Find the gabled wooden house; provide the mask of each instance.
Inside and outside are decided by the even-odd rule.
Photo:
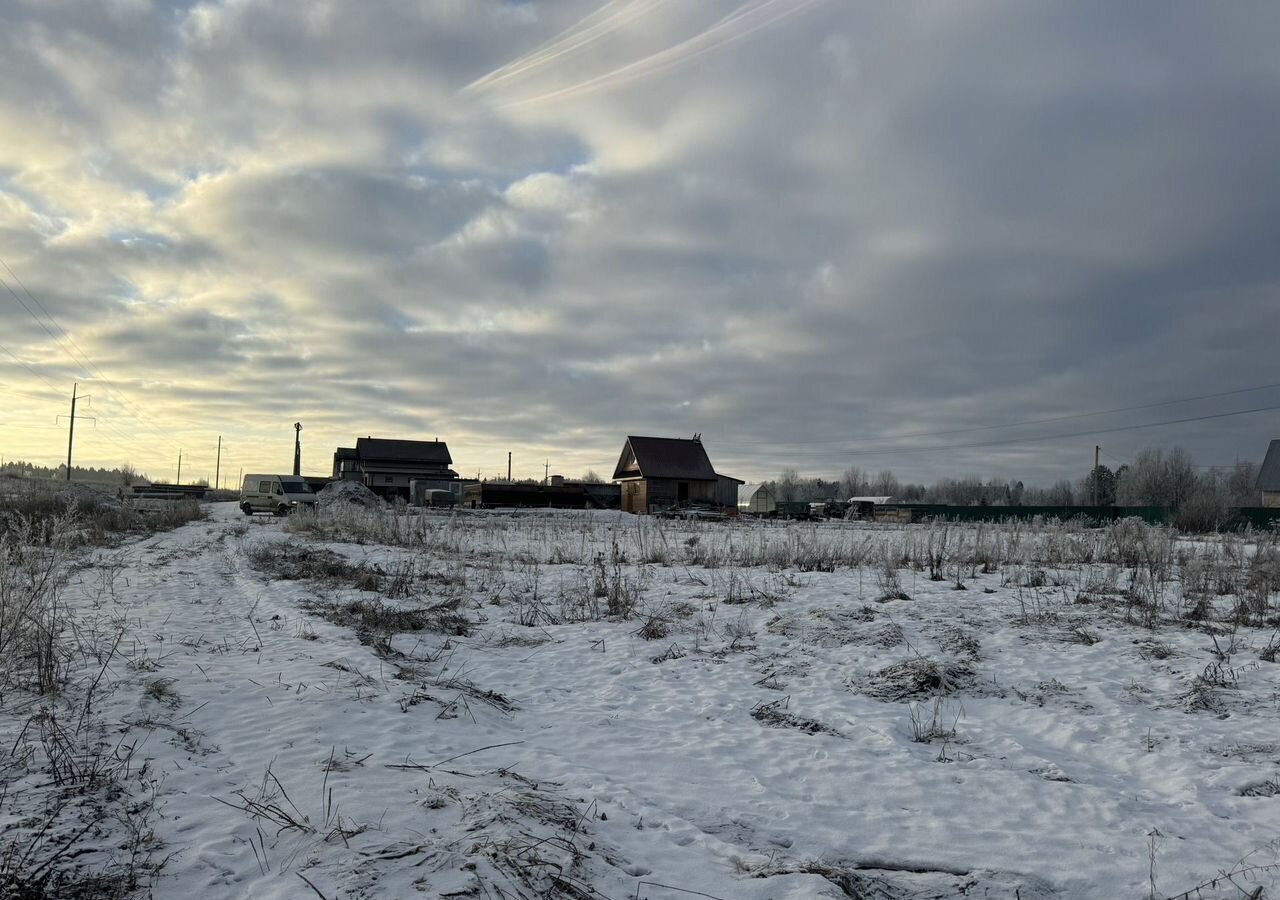
[[[704,504],[733,513],[737,512],[737,488],[743,481],[716,473],[699,436],[689,439],[629,436],[614,471],[613,480],[621,484],[622,511],[645,514],[675,507]]]
[[[334,457],[333,479],[359,481],[375,493],[385,497],[410,498],[416,481],[425,489],[449,489],[461,499],[461,487],[457,473],[450,468],[452,461],[446,443],[437,440],[427,441],[358,437],[355,448],[337,448]]]

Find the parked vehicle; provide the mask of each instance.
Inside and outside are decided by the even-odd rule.
[[[442,489],[426,489],[418,492],[420,496],[419,505],[430,508],[452,508],[458,504],[458,497],[453,491]]]
[[[303,477],[265,474],[251,474],[245,476],[241,489],[239,504],[245,516],[260,512],[269,512],[277,516],[283,516],[302,508],[313,508],[317,497]]]

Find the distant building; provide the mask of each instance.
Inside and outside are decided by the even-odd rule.
[[[702,504],[734,512],[738,509],[738,486],[745,482],[715,472],[699,436],[689,439],[629,436],[614,471],[613,480],[621,483],[623,511],[639,514],[645,514],[675,507]]]
[[[881,518],[878,508],[886,505],[894,498],[890,496],[854,496],[845,501],[847,510],[846,517],[862,520],[877,520]]]
[[[400,440],[367,437],[358,439],[354,448],[337,448],[334,457],[333,479],[358,481],[380,496],[409,498],[416,485],[418,491],[433,489],[449,490],[460,496],[461,490],[457,473],[450,468],[452,461],[446,443],[438,441]]]
[[[557,484],[553,477],[549,484],[496,481],[467,484],[463,490],[463,503],[469,508],[521,508],[600,509],[618,509],[620,504],[620,489],[618,485],[575,482],[566,482],[562,477]]]
[[[1280,440],[1272,440],[1259,472],[1255,486],[1261,493],[1263,507],[1280,507]]]
[[[317,493],[334,480],[334,478],[329,476],[301,476],[313,492]]]

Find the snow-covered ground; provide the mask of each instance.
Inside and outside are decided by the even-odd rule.
[[[125,628],[95,708],[135,750],[131,770],[155,789],[151,828],[167,860],[152,888],[155,898],[645,897],[650,898],[1138,898],[1175,896],[1230,871],[1233,878],[1192,896],[1239,897],[1261,885],[1274,893],[1280,820],[1280,705],[1274,647],[1279,585],[1263,584],[1258,543],[1214,540],[1138,547],[1128,565],[1104,559],[1111,537],[1103,532],[952,530],[900,527],[645,522],[618,514],[404,516],[384,530],[355,515],[331,525],[243,517],[232,504],[213,504],[209,520],[87,557],[63,595],[84,616],[107,613]],[[1234,593],[1194,594],[1190,582],[1235,574]],[[903,563],[933,553],[940,579]],[[1253,617],[1232,615],[1245,590],[1254,591]],[[1167,571],[1153,565],[1153,551],[1178,559]]]

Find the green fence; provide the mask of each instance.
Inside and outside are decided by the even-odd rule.
[[[957,506],[930,504],[889,504],[876,509],[898,511],[909,515],[912,522],[933,521],[976,522],[1028,521],[1036,519],[1054,519],[1064,521],[1083,521],[1092,526],[1105,525],[1120,519],[1135,517],[1153,525],[1168,524],[1173,518],[1173,510],[1163,507],[1135,506]],[[1280,508],[1262,507],[1243,507],[1229,510],[1229,517],[1223,525],[1222,530],[1262,529],[1280,528]]]
[[[1165,524],[1171,519],[1171,511],[1163,507],[1075,506],[958,506],[927,504],[890,504],[876,509],[895,510],[909,513],[912,522],[935,520],[962,522],[1030,521],[1036,519],[1054,519],[1063,521],[1082,520],[1091,526],[1104,525],[1119,519],[1137,517],[1150,524]]]
[[[1240,530],[1250,528],[1263,530],[1280,529],[1280,508],[1272,507],[1243,507],[1230,510],[1231,516],[1223,529]]]

